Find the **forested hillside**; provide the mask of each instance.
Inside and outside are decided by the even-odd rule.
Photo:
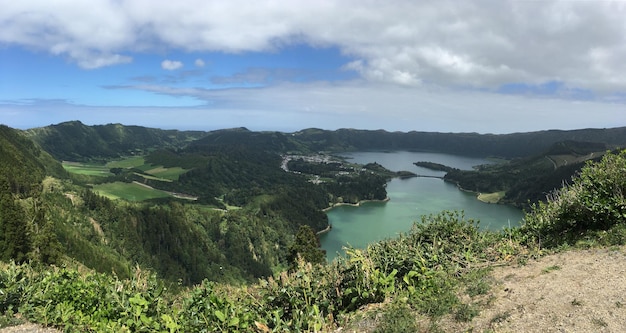
[[[321,186],[310,182],[311,175],[286,171],[280,168],[283,149],[298,149],[283,133],[256,133],[241,129],[210,132],[205,140],[179,142],[175,148],[171,140],[146,155],[99,161],[107,156],[121,156],[158,143],[132,143],[144,129],[109,127],[118,129],[118,136],[109,142],[102,137],[102,127],[88,127],[78,123],[66,123],[59,127],[41,129],[58,135],[57,147],[91,147],[93,152],[84,156],[73,153],[74,160],[85,160],[92,164],[66,163],[67,173],[61,165],[22,132],[5,127],[1,128],[3,210],[0,216],[2,258],[45,264],[83,265],[99,272],[114,273],[120,277],[130,277],[135,265],[155,271],[161,279],[191,285],[206,279],[236,283],[249,282],[295,264],[298,251],[316,252],[320,249],[295,246],[296,234],[300,233],[300,239],[315,239],[314,232],[327,228],[328,220],[322,210],[337,201],[370,199],[373,192],[381,199],[385,199],[384,183],[393,174],[357,168],[350,174],[344,174],[341,183],[330,182]],[[137,186],[153,193],[170,193],[161,199],[115,200],[100,194],[105,185],[134,198]],[[61,138],[69,138],[70,144],[64,145]]]
[[[570,182],[580,169],[589,161],[598,161],[609,149],[609,145],[598,142],[563,141],[555,143],[548,149],[539,154],[521,158],[517,158],[504,163],[485,165],[476,170],[468,170],[448,169],[444,179],[457,184],[463,189],[479,193],[500,193],[497,202],[511,204],[524,208],[541,201],[545,201],[548,194],[554,190]]]
[[[314,151],[385,150],[403,150],[430,151],[484,157],[492,156],[506,158],[514,158],[540,154],[558,142],[569,141],[591,142],[604,143],[611,147],[626,147],[626,127],[607,129],[587,129],[563,131],[559,130],[493,135],[495,134],[461,133],[413,132],[396,132],[343,129],[332,131],[317,129],[306,129],[293,134],[295,138],[304,143]]]
[[[58,246],[53,229],[43,214],[42,201],[40,197],[44,179],[47,175],[66,176],[60,164],[53,159],[19,131],[0,124],[0,260],[14,260],[21,262],[33,259],[39,259],[45,263],[51,263],[58,255],[57,246]]]
[[[39,128],[28,129],[25,133],[58,160],[81,161],[97,158],[104,159],[133,154],[144,154],[150,149],[168,147],[180,147],[191,141],[201,137],[206,132],[196,131],[163,130],[136,126],[126,126],[118,124],[87,126],[78,121],[71,121]]]

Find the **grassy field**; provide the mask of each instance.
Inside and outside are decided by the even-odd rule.
[[[136,175],[144,178],[145,179],[160,181],[171,182],[174,180],[163,178],[158,177],[147,174],[133,173]]]
[[[170,195],[163,191],[151,188],[134,183],[113,182],[115,183],[108,183],[96,185],[93,186],[93,190],[103,196],[113,199],[123,199],[131,201],[141,201],[156,198],[169,197]]]
[[[187,170],[179,167],[167,168],[160,166],[156,166],[151,169],[143,170],[147,173],[156,177],[162,178],[170,180],[178,180],[178,177],[182,174],[189,170]]]
[[[605,152],[597,152],[586,155],[582,156],[572,155],[549,155],[548,158],[552,160],[557,167],[565,166],[569,164],[573,164],[582,162],[587,160],[591,158],[596,158],[605,154]]]
[[[478,200],[479,200],[486,203],[497,203],[505,196],[505,192],[503,191],[499,191],[501,192],[487,193],[480,193],[478,196]]]
[[[178,179],[180,175],[188,171],[179,167],[167,168],[150,164],[146,164],[143,156],[134,156],[123,159],[110,161],[105,164],[93,164],[73,162],[63,162],[63,166],[69,173],[91,176],[99,176],[103,177],[112,175],[109,169],[116,168],[121,168],[126,169],[135,168],[143,171],[147,174],[134,173],[147,179],[160,181],[171,182]],[[106,197],[113,199],[123,199],[131,201],[141,201],[149,199],[167,197],[171,196],[169,193],[135,183],[114,182],[109,183],[94,185],[94,191]]]
[[[141,156],[132,156],[134,157],[129,157],[122,160],[117,160],[108,162],[105,167],[112,168],[132,168],[141,166],[145,164],[145,159]]]
[[[79,163],[77,162],[63,162],[62,164],[65,170],[71,173],[84,175],[97,176],[108,176],[113,175],[109,172],[110,168],[104,165]]]
[[[154,177],[142,175],[144,178],[163,181],[172,181],[177,180],[180,175],[188,171],[188,170],[178,167],[167,168],[159,165],[146,164],[143,156],[133,156],[123,159],[110,161],[104,165],[98,164],[90,164],[74,162],[64,162],[63,165],[66,170],[71,173],[98,176],[107,176],[111,175],[109,170],[113,168],[121,168],[125,169],[134,168],[141,170]]]

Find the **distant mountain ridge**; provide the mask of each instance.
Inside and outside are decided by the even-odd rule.
[[[166,130],[136,126],[129,126],[118,124],[114,124],[87,126],[79,121],[71,121],[44,127],[29,129],[24,132],[54,157],[60,160],[81,161],[86,159],[99,158],[110,158],[139,153],[143,153],[150,148],[181,147],[190,142],[203,136],[207,132],[197,131]]]
[[[382,130],[371,131],[367,130],[343,129],[332,131],[317,129],[306,129],[292,134],[300,141],[306,143],[312,150],[347,151],[351,150],[408,150],[427,151],[484,157],[493,156],[508,158],[522,157],[541,153],[550,148],[554,143],[565,141],[594,142],[607,144],[610,148],[626,147],[626,127],[605,129],[552,130],[522,133],[502,134],[456,133],[422,132],[413,131],[409,132],[389,132]]]
[[[450,133],[414,131],[408,132],[390,132],[383,130],[367,130],[349,129],[327,130],[311,128],[291,133],[271,131],[251,131],[243,127],[204,132],[200,131],[189,131],[167,130],[117,124],[87,126],[78,121],[71,121],[45,127],[29,129],[24,132],[58,160],[77,160],[100,157],[105,158],[117,157],[121,154],[129,155],[153,148],[172,148],[177,149],[188,146],[200,147],[234,145],[281,153],[286,153],[291,151],[306,152],[328,151],[332,152],[378,150],[392,150],[427,151],[474,156],[495,156],[509,159],[539,154],[549,149],[557,142],[573,141],[606,144],[609,149],[626,147],[626,127],[601,129],[551,130],[521,133],[501,134]]]

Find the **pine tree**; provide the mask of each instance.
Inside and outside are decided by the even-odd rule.
[[[30,243],[27,226],[24,220],[24,216],[20,206],[16,204],[11,194],[4,191],[0,195],[0,259],[5,261],[14,260],[19,263],[26,261],[30,248]]]
[[[288,261],[291,269],[295,269],[297,265],[298,257],[300,257],[304,260],[313,264],[321,264],[325,262],[325,251],[321,249],[319,239],[311,227],[307,225],[301,225],[296,235],[294,242],[289,246],[288,253]]]
[[[54,230],[53,223],[46,216],[44,206],[41,201],[41,198],[35,197],[33,200],[33,214],[31,226],[31,234],[32,250],[30,253],[30,258],[37,262],[45,264],[54,264],[58,262],[62,255],[62,247]]]

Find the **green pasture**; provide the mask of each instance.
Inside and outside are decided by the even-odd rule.
[[[73,162],[63,162],[62,165],[66,171],[75,174],[87,175],[92,176],[108,176],[112,175],[109,168],[104,165],[98,164],[89,164]]]
[[[555,163],[557,167],[565,166],[569,164],[573,164],[583,162],[591,158],[602,156],[606,153],[604,152],[596,152],[588,155],[578,156],[580,155],[550,155],[549,158]]]
[[[130,157],[120,160],[109,161],[106,165],[106,167],[111,168],[135,168],[141,166],[145,164],[145,159],[141,156],[132,156],[134,157]]]
[[[69,173],[92,176],[111,176],[110,169],[115,168],[120,168],[124,169],[135,168],[146,173],[147,174],[137,174],[147,179],[170,182],[178,179],[180,175],[188,171],[188,170],[178,167],[167,168],[159,165],[146,164],[143,156],[133,156],[122,159],[109,161],[105,164],[94,164],[74,162],[63,162],[63,166]]]
[[[148,174],[144,174],[138,173],[135,172],[134,174],[138,176],[142,177],[145,179],[160,181],[168,182],[172,182],[174,180],[153,176]]]
[[[505,196],[506,192],[504,191],[499,191],[501,192],[487,193],[480,193],[478,196],[478,200],[479,200],[486,203],[497,203]]]
[[[149,199],[168,197],[171,195],[163,191],[146,187],[136,183],[113,182],[113,183],[98,184],[93,186],[93,190],[103,196],[113,199],[124,199],[130,201],[141,201]]]
[[[143,171],[147,173],[156,177],[162,178],[170,180],[178,180],[179,176],[184,173],[189,171],[180,167],[167,168],[160,166],[156,166],[149,169]]]

